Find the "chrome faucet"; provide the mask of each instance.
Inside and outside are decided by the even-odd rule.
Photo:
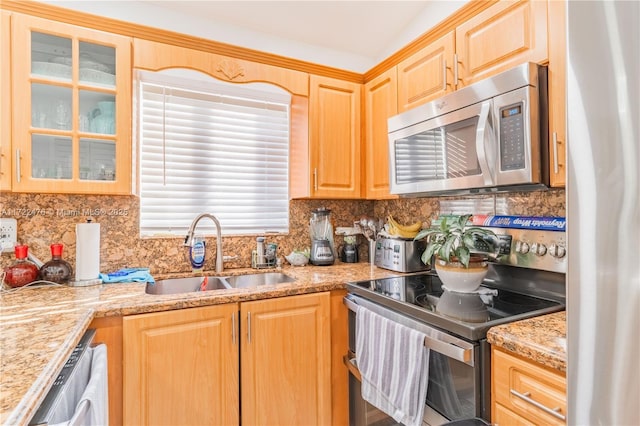
[[[191,246],[194,233],[196,227],[198,223],[202,218],[207,217],[211,219],[214,223],[216,227],[216,273],[220,273],[223,272],[223,262],[222,243],[221,228],[220,224],[218,220],[214,215],[206,213],[202,213],[197,216],[192,222],[190,226],[187,234],[184,241],[184,246]]]

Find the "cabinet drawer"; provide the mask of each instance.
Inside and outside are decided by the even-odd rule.
[[[493,350],[492,366],[494,389],[494,401],[516,414],[535,424],[556,425],[564,425],[566,413],[566,379],[564,375],[552,371],[499,350]]]

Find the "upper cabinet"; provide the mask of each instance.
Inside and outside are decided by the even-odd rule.
[[[359,198],[361,193],[360,188],[361,181],[360,152],[361,139],[360,126],[361,85],[336,79],[311,75],[308,105],[309,118],[308,125],[308,147],[293,145],[292,150],[308,155],[308,167],[302,167],[307,172],[306,176],[299,174],[301,181],[291,181],[291,198],[343,198],[348,199]],[[300,137],[294,144],[303,145],[307,142]],[[298,107],[292,106],[304,111],[304,102]],[[297,167],[292,157],[292,169]],[[304,158],[300,158],[300,162],[305,162]]]
[[[365,84],[364,88],[365,118],[365,142],[364,150],[366,157],[366,199],[398,198],[389,194],[389,178],[388,129],[387,122],[388,118],[398,113],[397,75],[396,68],[394,67]]]
[[[12,190],[21,192],[80,193],[105,194],[129,194],[131,190],[131,46],[130,38],[15,13],[11,18],[11,67],[13,102],[15,106],[19,93],[21,108],[12,108],[11,127],[13,161],[12,168]]]
[[[531,1],[500,1],[457,27],[455,36],[457,61],[456,74],[458,88],[486,78],[525,62],[543,63],[548,59],[547,46],[547,1],[529,0]]]
[[[554,187],[564,187],[566,182],[566,86],[565,82],[566,76],[566,9],[567,5],[565,1],[550,1],[548,14],[549,30],[548,44],[549,54],[548,76],[549,82],[549,150],[551,159],[550,170],[550,185]]]
[[[10,70],[10,14],[4,11],[0,11],[0,93],[3,93],[0,97],[0,191],[11,190],[11,120],[10,114],[12,98],[11,95]]]
[[[441,38],[430,44],[397,65],[398,83],[398,95],[397,108],[398,112],[403,112],[454,90],[453,72],[454,68],[455,32],[452,31]]]

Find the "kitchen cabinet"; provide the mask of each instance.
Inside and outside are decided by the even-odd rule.
[[[566,377],[561,372],[549,369],[532,361],[526,360],[496,347],[492,347],[492,422],[499,425],[516,424],[525,424],[564,425],[566,413]]]
[[[19,93],[21,107],[11,110],[12,169],[11,190],[20,192],[102,194],[129,194],[131,190],[131,47],[130,38],[16,13],[11,16],[11,87],[15,105]]]
[[[370,81],[364,85],[365,119],[365,139],[364,150],[366,157],[366,199],[373,199],[398,198],[389,193],[389,165],[388,142],[388,129],[387,122],[388,118],[398,113],[398,102],[397,69],[394,67]]]
[[[331,424],[331,398],[330,297],[328,292],[240,303],[240,309],[242,342],[241,347],[241,361],[242,423],[250,425],[274,425],[278,424],[319,425]]]
[[[455,51],[457,58],[455,77],[458,88],[486,78],[525,62],[544,63],[548,60],[547,41],[547,1],[526,0],[518,1],[502,0],[456,27],[455,39],[456,43]]]
[[[226,304],[123,317],[123,397],[124,403],[123,416],[125,425],[171,425],[186,424],[239,425],[239,368],[238,363],[239,345],[236,325],[237,303]]]
[[[341,350],[346,346],[346,314],[338,309],[344,293],[325,292],[278,298],[128,316],[122,319],[123,419],[125,425],[186,424],[239,424],[240,410],[243,424],[331,424],[332,413],[344,420],[348,417],[347,407],[342,407],[347,400],[346,369],[331,366],[338,361],[333,359],[332,342]],[[338,326],[334,337],[331,332],[333,324],[342,324],[343,333]],[[344,372],[345,380],[340,380],[339,372]],[[336,383],[332,382],[332,374],[336,374]]]
[[[325,77],[311,75],[308,107],[309,115],[308,127],[309,141],[300,140],[296,143],[308,143],[308,166],[308,175],[303,177],[303,182],[292,183],[291,198],[343,198],[350,199],[359,198],[361,194],[361,129],[361,84]],[[295,147],[291,149],[306,150]]]
[[[567,166],[566,161],[567,140],[566,123],[566,9],[566,1],[558,0],[548,2],[549,11],[548,16],[548,40],[549,60],[548,69],[549,91],[549,127],[550,183],[551,187],[564,187],[566,183]]]
[[[454,68],[455,38],[455,32],[452,31],[430,44],[397,65],[398,83],[398,95],[397,108],[398,112],[403,112],[434,99],[454,90],[453,72]]]
[[[0,11],[0,93],[3,93],[0,97],[0,191],[5,191],[10,190],[11,186],[11,117],[11,106],[12,98],[11,94],[10,77],[10,14],[5,11]]]

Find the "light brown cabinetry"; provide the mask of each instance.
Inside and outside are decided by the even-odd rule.
[[[3,93],[0,97],[0,191],[6,191],[11,189],[11,117],[10,113],[12,100],[10,79],[11,75],[10,70],[10,14],[4,11],[0,11],[0,93]]]
[[[359,198],[361,193],[361,164],[360,153],[361,137],[360,126],[361,85],[337,79],[311,75],[310,79],[309,108],[308,173],[302,182],[292,182],[291,198]],[[301,152],[305,151],[304,147],[294,148]],[[297,143],[304,144],[304,140],[300,139]]]
[[[457,81],[458,87],[467,85],[526,62],[543,63],[547,60],[547,1],[525,0],[519,1],[503,0],[481,12],[456,28]]]
[[[551,0],[548,5],[548,39],[549,61],[548,67],[549,93],[549,149],[551,161],[550,168],[550,186],[555,187],[564,187],[566,183],[566,153],[567,149],[566,142],[566,50],[566,11],[567,3],[563,0]]]
[[[364,84],[365,122],[365,143],[364,150],[366,157],[366,199],[397,198],[389,193],[389,175],[388,132],[387,119],[398,113],[397,100],[397,71],[395,67]]]
[[[564,374],[546,368],[533,362],[520,358],[498,348],[492,347],[492,422],[498,425],[528,424],[549,425],[566,425],[566,378]]]
[[[198,424],[239,425],[239,368],[238,363],[239,345],[236,326],[237,304],[230,304],[128,316],[123,319],[124,409],[124,425],[160,425]]]
[[[116,367],[112,374],[124,373],[121,385],[123,393],[119,400],[123,407],[122,417],[124,425],[193,424],[238,425],[241,414],[243,424],[332,424],[332,414],[342,421],[348,417],[347,408],[342,406],[347,400],[346,371],[333,359],[332,343],[344,350],[346,344],[346,319],[336,303],[345,294],[325,292],[279,298],[129,316],[122,319],[122,351],[120,357],[117,351],[112,355],[122,360],[123,371]],[[336,336],[331,335],[333,324],[343,325],[336,328]],[[333,373],[338,379],[332,384]],[[345,376],[341,382],[340,371]]]
[[[93,344],[105,344],[107,348],[107,354],[108,364],[107,368],[108,374],[109,419],[109,424],[115,426],[123,424],[123,414],[122,410],[123,406],[123,353],[122,349],[123,343],[123,332],[122,321],[123,317],[118,316],[114,317],[109,317],[97,318],[92,321],[89,327],[97,330],[93,340]]]
[[[329,293],[319,293],[241,303],[241,333],[242,337],[241,362],[242,422],[251,425],[274,425],[278,424],[319,425],[331,424],[331,395],[330,300]]]
[[[453,61],[455,49],[455,32],[452,31],[419,51],[396,66],[398,77],[398,112],[403,112],[434,99],[454,90],[453,73],[454,66]]]
[[[11,110],[12,169],[12,191],[28,192],[114,194],[129,194],[131,190],[131,47],[130,38],[20,14],[12,14],[11,19],[11,85],[14,106],[18,101],[16,97],[20,93],[20,107]]]

